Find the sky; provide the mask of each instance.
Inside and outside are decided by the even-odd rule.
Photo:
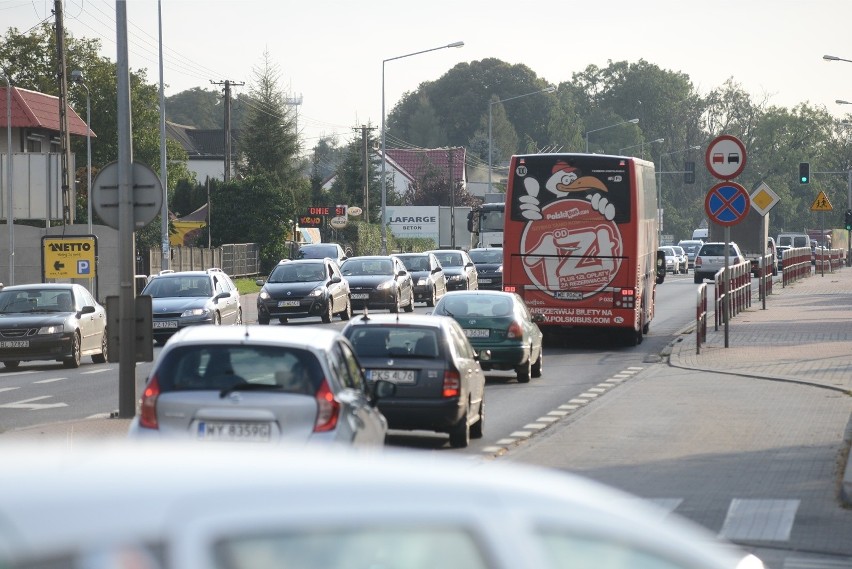
[[[852,62],[822,60],[826,54],[852,60],[852,0],[609,0],[602,2],[567,0],[428,0],[418,3],[402,0],[317,0],[296,3],[289,0],[146,0],[126,0],[130,67],[147,69],[149,82],[159,83],[158,5],[162,12],[164,80],[166,96],[192,88],[221,89],[210,82],[246,83],[237,89],[249,89],[266,51],[281,73],[280,87],[296,104],[298,126],[305,146],[311,148],[321,136],[337,135],[344,142],[362,125],[381,127],[384,71],[385,113],[389,113],[405,92],[416,90],[420,82],[437,80],[456,64],[494,57],[511,64],[523,64],[555,86],[591,65],[606,67],[609,61],[646,61],[663,69],[688,75],[701,95],[732,79],[757,100],[767,99],[770,105],[791,108],[803,102],[823,107],[841,119],[852,107],[834,103],[838,99],[852,101]],[[64,6],[66,27],[75,38],[101,39],[104,56],[116,61],[116,0],[68,0]],[[0,0],[0,33],[13,26],[23,33],[52,15],[54,0]],[[465,42],[460,48],[443,48],[453,42]]]

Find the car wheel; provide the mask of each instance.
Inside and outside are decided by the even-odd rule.
[[[18,368],[20,362],[16,360],[8,360],[3,362],[5,368],[13,370]]]
[[[79,368],[81,361],[81,341],[78,333],[75,333],[72,338],[71,356],[63,360],[64,367],[69,368]]]
[[[221,325],[221,317],[220,313],[216,312],[214,312],[213,318],[212,325],[218,326]]]
[[[394,305],[390,308],[390,312],[393,313],[399,313],[400,311],[400,299],[398,293],[395,297],[395,300]]]
[[[167,340],[167,338],[160,337],[156,337],[155,336],[154,341],[156,345],[161,346],[165,344]]]
[[[341,320],[345,321],[350,320],[352,316],[352,312],[351,301],[347,295],[346,301],[346,305],[344,311],[340,313]]]
[[[234,324],[238,326],[243,324],[242,315],[242,310],[240,307],[237,312],[236,320],[235,320]]]
[[[478,420],[471,426],[470,431],[470,437],[474,439],[479,439],[483,437],[484,409],[484,399],[480,401]]]
[[[278,320],[279,324],[284,324],[288,323],[288,319],[285,317],[279,317]]]
[[[101,343],[101,352],[92,356],[93,363],[105,363],[108,358],[108,340],[107,331],[105,328],[103,335]]]
[[[409,297],[409,301],[406,305],[404,309],[407,313],[413,312],[414,308],[414,298],[413,289],[410,293]]]
[[[517,378],[518,383],[527,383],[530,381],[532,364],[529,358],[525,363],[515,367]]]
[[[698,273],[694,273],[694,283],[697,284],[701,284],[703,281],[703,277],[702,275]]]
[[[331,322],[334,314],[333,309],[333,298],[329,297],[327,304],[326,310],[322,316],[321,315],[322,322],[327,324]]]
[[[470,427],[468,423],[467,410],[466,410],[463,416],[457,424],[452,429],[449,434],[449,441],[452,448],[464,448],[468,447],[470,441],[471,431]]]
[[[427,308],[428,307],[434,307],[436,299],[437,292],[435,287],[432,287],[430,296],[426,301]]]
[[[257,320],[258,324],[263,325],[267,325],[271,322],[269,316],[258,314],[258,318]]]
[[[539,356],[533,365],[531,371],[531,377],[538,378],[542,376],[543,356],[543,349],[539,352]]]

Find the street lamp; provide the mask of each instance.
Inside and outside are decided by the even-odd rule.
[[[382,60],[382,105],[381,128],[381,150],[382,156],[381,179],[382,186],[381,189],[381,254],[386,256],[387,252],[386,204],[387,193],[386,182],[386,137],[385,114],[385,63],[391,61],[442,49],[460,47],[464,46],[464,41],[459,41],[448,44]],[[364,213],[369,219],[369,211]]]
[[[7,203],[7,218],[9,242],[9,274],[8,285],[15,285],[14,271],[15,265],[14,251],[15,253],[14,230],[13,201],[12,183],[13,177],[13,159],[12,136],[12,98],[11,83],[8,75],[4,71],[3,74],[6,84],[7,106],[6,126],[7,134],[7,158],[6,173],[7,177],[6,181]]]
[[[852,169],[847,171],[847,208],[852,210]],[[847,232],[847,240],[848,244],[847,253],[847,266],[852,266],[852,232]],[[823,59],[827,61],[843,61],[852,63],[852,60],[838,57],[833,55],[824,55]],[[852,104],[852,102],[841,100],[836,100],[836,104]]]
[[[846,105],[851,104],[852,104],[852,102],[844,100],[835,100],[836,104]]]
[[[87,136],[87,191],[88,197],[87,202],[88,233],[91,235],[93,231],[92,194],[92,183],[91,146],[90,105],[90,92],[88,87],[84,81],[82,71],[78,70],[74,70],[71,74],[71,81],[83,87],[86,91],[86,106],[87,112],[86,116]]]
[[[489,102],[489,110],[488,133],[489,142],[488,155],[488,193],[492,193],[492,108],[494,104],[501,103],[537,94],[547,93],[551,93],[556,90],[556,86],[550,86],[545,89],[512,97],[505,99],[499,99]]]
[[[585,141],[585,152],[588,153],[589,151],[589,134],[611,128],[630,123],[635,124],[639,122],[638,118],[632,119],[615,124],[587,131],[584,135]]]
[[[827,61],[843,61],[852,63],[852,60],[846,59],[831,55],[825,55],[824,54],[823,59]]]
[[[659,143],[664,142],[664,138],[661,138],[647,142],[644,142],[619,149],[619,154],[623,154],[624,151],[633,148],[637,147],[641,147],[640,153],[640,157],[644,158],[644,145],[647,144]]]

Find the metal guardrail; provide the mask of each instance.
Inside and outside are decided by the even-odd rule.
[[[782,286],[786,287],[787,284],[794,282],[811,274],[811,249],[808,247],[800,247],[787,250],[782,254],[782,263],[783,267]]]
[[[742,311],[751,306],[752,285],[751,280],[751,262],[747,260],[744,262],[730,266],[726,269],[720,269],[714,276],[715,291],[714,314],[714,329],[718,330],[720,325],[726,321],[725,315],[727,314],[727,320],[734,317]]]
[[[700,354],[700,348],[702,343],[706,342],[707,336],[707,285],[701,282],[697,292],[698,293],[696,305],[696,354]]]

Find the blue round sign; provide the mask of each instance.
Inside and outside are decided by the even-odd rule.
[[[737,224],[746,217],[751,206],[749,194],[742,185],[732,182],[722,182],[712,187],[708,192],[705,199],[705,210],[709,218],[716,223],[723,226],[729,226]]]

